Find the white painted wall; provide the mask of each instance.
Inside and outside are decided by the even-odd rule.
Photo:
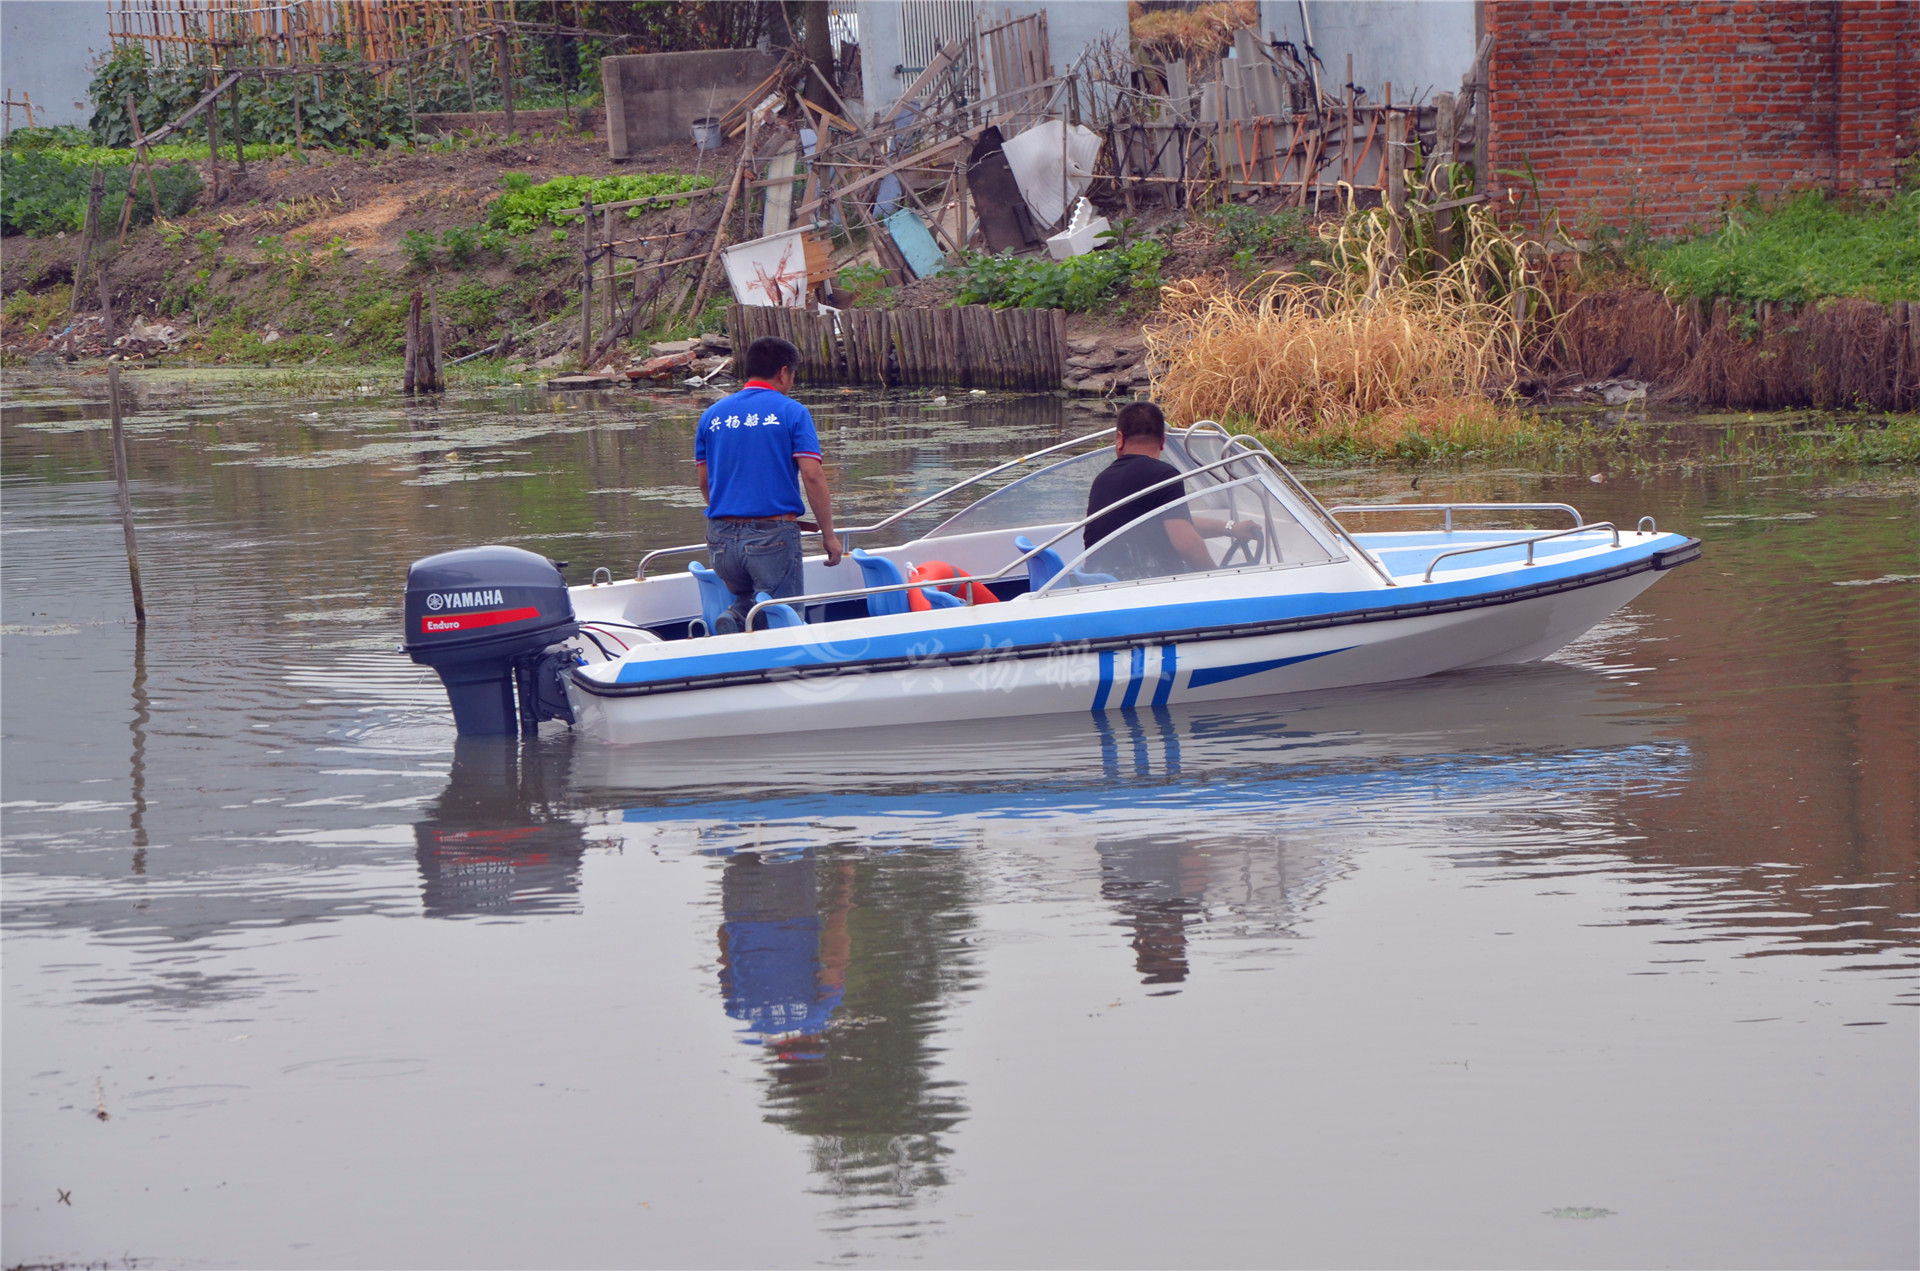
[[[1053,0],[1052,4],[1021,0],[982,0],[977,9],[992,21],[1044,11],[1048,21],[1049,51],[1056,74],[1063,72],[1089,47],[1110,31],[1125,42],[1128,29],[1128,7],[1125,0]],[[859,0],[857,6],[866,110],[879,112],[896,99],[914,75],[897,75],[894,68],[905,63],[902,48],[902,10],[916,0]]]
[[[1395,103],[1429,99],[1435,91],[1458,91],[1462,79],[1470,72],[1475,50],[1475,0],[1306,0],[1307,21],[1311,24],[1314,47],[1322,62],[1323,86],[1337,97],[1337,86],[1345,81],[1345,56],[1354,55],[1354,82],[1367,89],[1367,101],[1382,101],[1386,82],[1392,82]],[[1300,0],[1260,0],[1261,32],[1301,44],[1303,25]]]
[[[7,100],[20,101],[23,93],[31,95],[36,124],[86,124],[93,110],[86,93],[95,66],[109,51],[106,5],[98,0],[0,0],[0,89]],[[11,113],[14,126],[25,126],[25,114],[16,107]]]

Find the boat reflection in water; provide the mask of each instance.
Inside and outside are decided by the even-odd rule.
[[[584,823],[568,810],[568,769],[573,748],[565,738],[524,745],[511,738],[459,738],[446,787],[414,829],[425,916],[439,917],[577,912],[581,860],[586,846]]]
[[[940,1078],[938,1035],[961,993],[976,984],[982,945],[1056,937],[1008,929],[1008,903],[1084,900],[1109,908],[1132,951],[1132,971],[1153,993],[1175,992],[1196,973],[1195,941],[1238,940],[1268,946],[1304,936],[1308,912],[1343,872],[1355,842],[1458,849],[1524,833],[1550,815],[1560,845],[1622,841],[1621,795],[1660,792],[1685,776],[1689,752],[1637,703],[1612,694],[1603,675],[1551,664],[1457,675],[1332,694],[1095,715],[1006,718],[925,728],[823,733],[638,749],[586,745],[571,753],[570,801],[629,851],[709,855],[719,863],[718,999],[746,1042],[765,1048],[769,1070],[768,1118],[810,1138],[823,1185],[856,1208],[895,1206],[941,1180],[942,1134],[966,1113],[958,1088]]]

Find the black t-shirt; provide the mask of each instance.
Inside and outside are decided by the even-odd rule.
[[[1088,508],[1089,514],[1106,510],[1088,523],[1084,531],[1084,545],[1091,547],[1123,526],[1151,510],[1185,498],[1184,482],[1175,480],[1146,494],[1138,493],[1146,488],[1179,476],[1179,470],[1162,460],[1144,455],[1121,455],[1095,478],[1090,489]],[[1165,515],[1192,520],[1185,504],[1170,509]],[[1164,550],[1177,560],[1169,540]]]

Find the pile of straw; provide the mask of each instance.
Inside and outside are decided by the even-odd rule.
[[[1475,207],[1461,257],[1417,278],[1400,267],[1391,218],[1381,209],[1354,215],[1325,234],[1335,260],[1327,276],[1316,282],[1288,276],[1233,293],[1195,279],[1169,287],[1161,321],[1145,333],[1157,372],[1152,383],[1155,399],[1175,420],[1219,419],[1264,432],[1303,435],[1334,427],[1344,432],[1419,428],[1461,413],[1485,414],[1487,393],[1510,389],[1544,332],[1548,307],[1534,275],[1529,246],[1506,235],[1482,208]]]

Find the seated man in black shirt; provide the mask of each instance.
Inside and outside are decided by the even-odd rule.
[[[1084,527],[1084,544],[1090,548],[1152,509],[1178,503],[1187,496],[1178,470],[1160,458],[1166,444],[1163,412],[1152,403],[1134,402],[1123,407],[1116,418],[1116,460],[1093,480],[1088,499],[1088,514],[1100,513]],[[1260,534],[1256,523],[1249,520],[1229,524],[1217,518],[1191,515],[1190,506],[1182,503],[1126,537],[1117,548],[1127,559],[1103,563],[1099,556],[1089,560],[1087,568],[1098,572],[1119,564],[1130,578],[1165,576],[1218,568],[1204,538],[1256,539]]]

